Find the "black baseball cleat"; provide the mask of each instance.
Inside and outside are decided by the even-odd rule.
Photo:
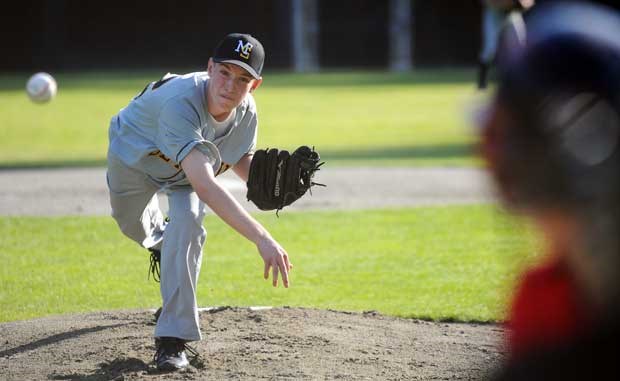
[[[156,324],[158,320],[160,315],[161,315],[162,309],[162,307],[159,307],[155,312],[153,316],[155,321]]]
[[[154,281],[159,282],[160,281],[161,269],[161,251],[156,249],[148,249],[150,252],[150,261],[148,279],[152,274]]]
[[[173,337],[162,337],[155,339],[156,349],[154,360],[159,371],[173,371],[187,368],[189,364],[185,351],[187,350],[193,357],[199,357],[196,351],[187,345],[185,340]]]

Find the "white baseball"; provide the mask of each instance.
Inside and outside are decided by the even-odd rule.
[[[40,103],[47,102],[54,98],[57,92],[57,84],[54,78],[49,73],[40,72],[31,76],[26,85],[26,91],[29,97],[33,102]]]

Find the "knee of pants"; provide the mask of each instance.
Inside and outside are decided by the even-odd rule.
[[[207,232],[202,223],[206,213],[206,209],[195,210],[193,209],[183,209],[181,210],[170,210],[169,216],[171,221],[165,230],[172,232],[168,239],[164,239],[164,242],[171,242],[170,239],[174,240],[173,235],[178,240],[197,243],[201,247],[205,244]],[[200,257],[200,250],[194,254]]]
[[[204,218],[206,214],[206,208],[202,207],[197,208],[193,208],[171,209],[169,212],[169,217],[171,222],[179,222],[181,221],[186,224],[193,223],[195,227],[201,229]]]
[[[143,226],[141,221],[137,219],[130,220],[125,218],[123,216],[113,212],[112,216],[118,224],[119,228],[123,234],[130,238],[139,242],[139,241],[143,240],[146,234]]]

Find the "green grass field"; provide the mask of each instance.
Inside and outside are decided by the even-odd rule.
[[[265,73],[263,85],[255,94],[259,108],[259,147],[275,147],[294,148],[302,144],[315,145],[325,159],[335,164],[356,165],[471,165],[476,163],[472,148],[475,138],[469,118],[471,106],[480,101],[480,94],[475,93],[472,70],[449,70],[445,69],[398,74],[379,72],[335,72],[315,74]],[[0,74],[0,167],[76,165],[103,165],[107,146],[107,129],[110,118],[116,113],[149,82],[162,76],[162,71],[143,72],[89,72],[55,74],[59,89],[58,96],[51,103],[40,105],[29,101],[23,89],[29,74]]]
[[[506,299],[517,271],[534,256],[534,237],[530,231],[490,206],[453,206],[370,211],[283,213],[279,219],[272,214],[259,214],[258,218],[289,251],[294,265],[291,289],[275,288],[262,279],[262,262],[254,247],[213,216],[206,217],[208,236],[198,293],[199,306],[221,306],[286,305],[358,311],[373,310],[392,315],[440,320],[477,321],[494,321],[503,319]],[[115,309],[156,308],[160,302],[158,285],[147,278],[148,253],[121,235],[110,217],[24,218],[1,218],[0,285],[0,322],[54,314]]]
[[[503,319],[507,294],[519,269],[533,257],[535,241],[530,231],[490,206],[452,206],[369,211],[283,213],[278,220],[273,214],[258,214],[259,218],[290,252],[294,265],[291,289],[274,289],[262,279],[262,263],[254,247],[213,216],[206,218],[209,235],[198,294],[200,306],[285,305],[360,311],[377,310],[385,314],[441,320],[494,321]],[[468,118],[473,105],[483,100],[474,90],[473,70],[436,70],[397,74],[374,72],[336,72],[313,74],[266,73],[264,85],[255,93],[260,111],[259,147],[293,148],[301,144],[314,144],[329,165],[478,165],[472,147],[476,139]],[[3,217],[0,221],[0,262],[0,322],[48,315],[111,309],[155,308],[160,302],[158,285],[147,279],[147,252],[123,237],[111,217],[73,217],[57,218]],[[105,165],[108,119],[162,71],[134,72],[54,73],[59,83],[59,94],[53,102],[41,106],[30,102],[23,91],[28,74],[0,74],[0,167]]]

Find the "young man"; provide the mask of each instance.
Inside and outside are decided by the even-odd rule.
[[[277,286],[280,273],[285,287],[289,286],[289,272],[292,267],[287,253],[256,220],[251,217],[214,178],[231,167],[242,180],[247,181],[257,134],[257,110],[252,94],[262,83],[261,73],[264,62],[264,51],[260,42],[248,34],[230,34],[221,41],[208,63],[207,71],[178,75],[165,75],[161,80],[151,83],[111,120],[109,132],[108,170],[107,177],[113,216],[124,234],[152,252],[152,259],[161,259],[160,287],[163,303],[155,331],[157,368],[163,370],[174,370],[186,367],[185,342],[201,339],[196,298],[196,289],[206,232],[202,224],[207,206],[240,234],[255,244],[264,262],[264,278],[268,279],[271,268],[273,287]],[[163,191],[168,195],[169,213],[167,220],[159,209],[157,191]]]

